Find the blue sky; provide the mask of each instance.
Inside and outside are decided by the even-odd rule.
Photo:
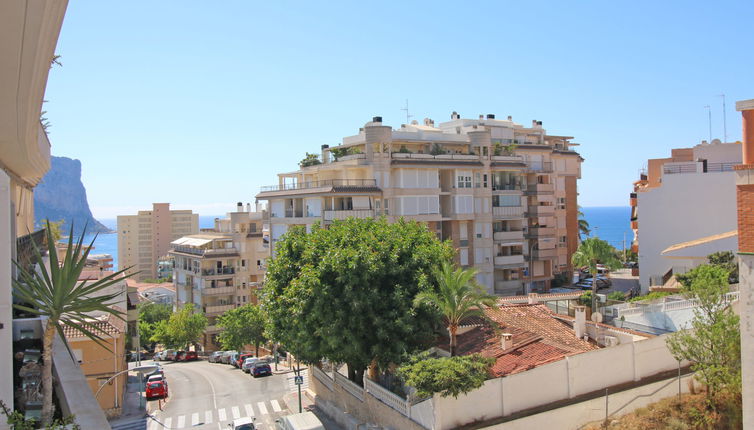
[[[671,148],[691,146],[708,137],[706,105],[712,105],[714,138],[723,138],[721,94],[726,94],[728,140],[741,139],[740,114],[733,109],[735,100],[754,98],[751,20],[754,2],[388,2],[335,2],[159,1],[102,2],[70,1],[57,49],[64,65],[51,71],[45,98],[54,155],[80,158],[91,207],[96,217],[109,218],[163,201],[204,214],[222,214],[239,201],[252,201],[260,186],[276,183],[276,173],[294,170],[306,151],[318,152],[321,144],[336,144],[378,114],[394,128],[405,122],[404,100],[417,119],[448,120],[453,109],[468,118],[491,112],[524,124],[540,119],[549,133],[574,136],[584,159],[579,199],[582,206],[624,206],[639,169],[651,158],[667,156]]]

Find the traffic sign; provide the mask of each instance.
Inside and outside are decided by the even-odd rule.
[[[303,376],[295,376],[294,379],[294,383],[297,385],[303,385]]]

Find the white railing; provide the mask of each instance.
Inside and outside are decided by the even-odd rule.
[[[494,259],[494,264],[497,265],[524,264],[524,259],[523,255],[512,255],[510,256],[496,256]]]
[[[409,405],[407,400],[393,393],[381,386],[377,383],[370,380],[365,376],[364,379],[364,386],[366,391],[374,397],[390,407],[396,410],[405,416],[409,416],[410,405]]]
[[[493,239],[497,241],[504,240],[523,240],[524,236],[523,235],[523,231],[501,231],[493,233]]]
[[[503,207],[493,207],[493,216],[514,217],[523,217],[524,207],[520,206],[507,206]]]
[[[315,366],[311,366],[312,375],[330,390],[333,391],[333,379],[328,376],[325,372]]]
[[[373,218],[375,215],[375,211],[370,209],[365,209],[361,210],[324,210],[324,217],[325,221],[339,220],[343,220],[349,218]]]
[[[230,303],[229,305],[225,305],[207,306],[206,307],[205,313],[209,314],[220,313],[225,312],[234,308],[236,307]]]
[[[508,156],[498,155],[494,155],[491,157],[492,161],[500,161],[519,162],[524,162],[523,157],[519,156]]]
[[[359,400],[363,402],[364,400],[364,389],[356,384],[345,377],[336,372],[334,382],[337,384],[350,394],[357,398]]]
[[[430,159],[447,160],[477,160],[480,158],[478,155],[460,154],[446,154],[436,155],[426,154],[412,153],[408,153],[392,152],[392,158],[400,158],[419,159],[432,160]]]
[[[617,305],[610,307],[614,315],[619,318],[623,316],[637,315],[649,313],[682,310],[697,307],[699,304],[697,299],[687,299],[685,300],[678,300],[666,301],[659,303],[645,305],[637,304],[634,305],[628,304]],[[722,303],[727,305],[739,299],[739,291],[725,293]]]

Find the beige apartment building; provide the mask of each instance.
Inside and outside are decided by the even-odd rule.
[[[139,211],[137,215],[123,215],[117,217],[119,270],[131,266],[133,272],[140,272],[133,278],[140,280],[157,278],[158,260],[167,255],[172,241],[186,235],[198,233],[199,227],[198,214],[193,214],[191,210],[171,210],[169,203],[153,203],[153,210]]]
[[[478,269],[478,282],[491,293],[505,295],[547,290],[554,275],[559,272],[571,273],[570,258],[578,246],[577,187],[582,159],[572,148],[571,137],[548,135],[540,121],[532,121],[530,128],[513,122],[511,117],[501,121],[491,114],[474,119],[463,119],[454,111],[451,120],[437,125],[427,118],[422,125],[415,122],[393,129],[376,116],[353,136],[345,137],[338,147],[322,146],[321,160],[310,160],[297,171],[278,175],[278,184],[262,188],[256,199],[267,201],[272,246],[294,225],[328,224],[337,219],[385,216],[390,220],[405,218],[423,222],[443,240],[450,239],[457,250],[456,263]]]
[[[235,212],[230,212],[225,219],[215,219],[215,227],[211,229],[202,229],[201,233],[184,236],[172,242],[169,254],[174,260],[173,279],[176,291],[176,306],[181,307],[187,303],[192,303],[204,312],[209,320],[202,343],[206,352],[220,348],[215,339],[220,330],[216,324],[217,317],[229,310],[247,303],[256,303],[258,290],[264,278],[266,259],[269,255],[269,233],[264,220],[266,216],[264,211],[251,211],[251,207],[247,203],[246,210],[240,202]]]

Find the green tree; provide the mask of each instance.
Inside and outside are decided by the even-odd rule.
[[[578,248],[572,257],[572,264],[577,268],[587,267],[588,271],[592,276],[592,300],[591,307],[593,312],[596,312],[597,278],[598,272],[597,265],[600,264],[611,270],[617,269],[621,267],[621,263],[616,257],[614,253],[614,248],[608,243],[596,237],[585,239],[580,243]]]
[[[155,333],[157,323],[161,321],[167,321],[172,314],[172,306],[167,304],[161,304],[150,302],[146,302],[138,305],[138,325],[139,335],[143,342],[152,342],[152,346],[148,349],[153,350],[156,342],[152,339]]]
[[[74,244],[73,225],[68,238],[68,245],[62,261],[58,259],[52,230],[48,221],[46,231],[47,247],[46,251],[49,259],[49,270],[45,264],[39,264],[35,270],[14,262],[18,272],[18,279],[13,279],[13,296],[18,302],[13,305],[16,309],[47,318],[43,339],[43,355],[42,378],[43,396],[42,425],[48,425],[53,418],[52,401],[53,395],[52,364],[53,342],[56,332],[65,341],[62,328],[67,327],[75,329],[105,348],[104,340],[90,315],[93,312],[102,312],[114,315],[123,319],[122,312],[110,307],[119,296],[121,292],[107,293],[104,290],[128,277],[125,273],[130,267],[119,271],[94,282],[78,281],[80,275],[86,264],[87,258],[95,237],[89,247],[83,247],[84,230]],[[34,243],[33,250],[37,262],[42,262],[42,252]]]
[[[230,310],[226,312],[218,318],[218,325],[223,329],[218,338],[220,343],[225,350],[242,350],[245,345],[253,344],[256,349],[256,355],[259,356],[259,346],[267,340],[265,333],[267,321],[266,316],[261,307],[250,303],[243,306]]]
[[[175,348],[180,346],[173,337],[169,328],[169,320],[162,320],[150,325],[145,332],[145,335],[151,335],[147,339],[156,344],[160,344],[167,348]],[[141,325],[146,323],[139,323],[139,329],[142,329]]]
[[[194,312],[194,305],[188,302],[179,310],[171,315],[167,321],[163,320],[158,322],[155,327],[155,334],[152,338],[156,341],[172,347],[186,348],[191,344],[196,343],[201,337],[207,325],[207,318],[202,312]]]
[[[724,251],[711,254],[707,256],[708,263],[713,266],[720,267],[728,272],[728,283],[733,284],[738,283],[738,264],[734,253],[730,251]],[[677,274],[676,279],[684,286],[689,287],[696,273],[694,269],[684,274]]]
[[[718,396],[725,392],[735,394],[740,393],[741,387],[740,336],[739,318],[727,303],[725,294],[730,290],[728,282],[729,271],[721,267],[712,265],[701,265],[696,268],[688,286],[684,285],[684,293],[690,298],[697,299],[698,305],[694,310],[694,315],[690,329],[675,332],[667,339],[667,345],[677,360],[691,360],[696,379],[707,386],[707,399],[710,406],[714,408]]]
[[[306,155],[304,159],[303,159],[299,162],[299,166],[302,168],[315,165],[319,165],[323,163],[319,160],[319,155],[317,154],[311,154],[307,152],[306,151]]]
[[[626,300],[626,296],[624,292],[620,291],[613,291],[607,295],[607,299],[609,300],[618,301],[624,301]]]
[[[461,322],[468,317],[477,316],[484,317],[483,306],[493,306],[496,298],[487,294],[481,287],[477,285],[474,279],[476,273],[475,269],[454,269],[452,265],[446,262],[437,271],[435,275],[437,282],[437,289],[419,293],[414,300],[415,307],[427,304],[438,309],[442,315],[450,337],[450,356],[456,356],[456,333]]]
[[[292,227],[276,246],[276,255],[270,260],[262,297],[262,305],[270,318],[270,336],[304,362],[316,363],[323,359],[348,364],[350,379],[360,384],[364,370],[369,366],[376,371],[376,367],[386,368],[391,363],[399,363],[405,355],[430,344],[439,316],[429,307],[413,308],[413,300],[419,293],[433,288],[435,267],[453,257],[453,251],[449,244],[440,242],[423,224],[401,220],[391,224],[384,219],[351,219],[335,222],[326,230],[315,225],[309,234],[301,227]]]
[[[486,358],[477,354],[465,356],[461,356],[437,358],[429,358],[423,353],[398,369],[398,375],[404,380],[405,384],[416,389],[416,394],[420,397],[429,397],[437,393],[444,397],[452,396],[456,398],[460,395],[467,393],[482,386],[488,377],[490,368],[495,360],[491,358]]]
[[[590,226],[588,222],[585,218],[585,216],[580,207],[579,207],[577,212],[578,218],[579,239],[583,241],[583,237],[588,237],[591,232]]]
[[[52,221],[46,220],[47,227],[50,231],[55,242],[56,243],[61,240],[62,236],[62,227],[65,222],[64,218],[57,221]]]

